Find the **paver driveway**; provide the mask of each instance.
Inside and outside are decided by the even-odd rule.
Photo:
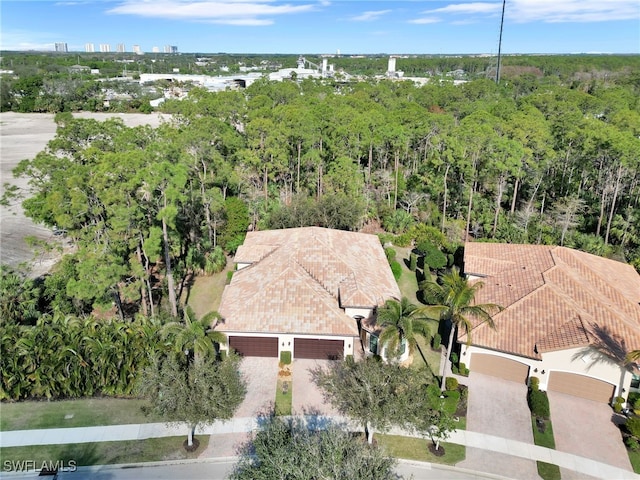
[[[467,411],[467,429],[473,431],[534,444],[530,413],[526,400],[527,385],[504,380],[499,378],[472,372],[468,380],[469,393]],[[491,473],[519,480],[540,480],[535,461],[494,452],[472,448],[466,448],[466,459],[455,466]]]
[[[246,382],[247,393],[244,400],[236,412],[235,417],[254,417],[260,413],[265,413],[268,407],[273,407],[277,385],[278,365],[278,359],[274,358],[254,357],[244,357],[239,368]]]
[[[575,396],[549,391],[548,394],[556,449],[562,451],[578,455],[631,471],[632,469],[619,429],[612,421],[614,417],[612,409],[609,405],[580,398]],[[582,480],[586,477],[573,471],[561,469],[562,480]]]
[[[310,370],[318,366],[325,368],[329,365],[330,360],[295,359],[293,362],[293,368],[292,372],[293,380],[293,390],[292,405],[294,414],[301,414],[311,411],[317,412],[318,414],[330,416],[337,416],[340,414],[323,400],[322,391],[312,382],[311,377]]]

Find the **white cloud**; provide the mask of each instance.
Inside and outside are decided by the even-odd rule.
[[[636,0],[510,0],[506,5],[505,16],[508,20],[519,23],[540,22],[552,23],[567,22],[583,23],[590,22],[629,20],[637,20],[640,16],[640,3]],[[448,14],[458,16],[469,16],[473,17],[486,16],[494,16],[500,13],[502,8],[502,0],[487,2],[452,3],[444,7],[428,10],[422,13],[429,14]]]
[[[423,18],[419,18],[413,19],[408,21],[408,23],[417,24],[429,24],[438,23],[442,21],[440,18],[434,17],[421,17]]]
[[[244,26],[257,26],[274,24],[273,17],[280,15],[304,13],[315,10],[326,3],[292,4],[274,2],[270,0],[236,0],[210,1],[192,0],[188,1],[172,0],[155,1],[151,0],[128,0],[107,11],[108,13],[170,19]]]
[[[388,9],[386,10],[372,11],[368,11],[364,12],[360,15],[352,17],[351,20],[356,21],[372,21],[376,20],[382,16],[388,14],[393,10]]]
[[[16,50],[25,51],[29,50],[44,51],[50,51],[54,50],[54,41],[51,41],[51,38],[58,38],[57,34],[48,33],[39,31],[35,32],[30,31],[1,29],[0,38],[0,49],[13,51]]]

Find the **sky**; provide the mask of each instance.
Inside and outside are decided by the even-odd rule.
[[[56,42],[66,42],[69,51],[85,51],[85,44],[109,44],[114,52],[117,44],[124,44],[127,52],[138,44],[143,52],[152,52],[154,46],[163,51],[165,45],[177,46],[179,52],[226,53],[350,54],[496,54],[498,49],[503,0],[466,1],[406,0],[391,1],[259,0],[74,0],[65,1],[37,0],[0,0],[0,49],[5,50],[53,50]],[[640,0],[506,0],[502,46],[502,53],[640,53]]]

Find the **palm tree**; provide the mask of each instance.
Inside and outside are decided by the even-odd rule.
[[[416,335],[420,335],[426,338],[431,335],[429,322],[434,320],[428,318],[418,311],[418,307],[410,302],[407,298],[403,297],[400,302],[393,300],[388,300],[383,307],[378,310],[378,321],[383,330],[379,337],[380,344],[387,347],[387,352],[397,353],[404,341],[412,354],[417,346]]]
[[[177,353],[184,353],[189,360],[206,355],[216,355],[215,343],[224,344],[227,340],[226,335],[220,332],[214,330],[221,318],[220,314],[213,310],[198,320],[191,306],[187,306],[184,312],[184,322],[170,322],[164,325],[162,329],[162,339],[172,338],[172,342]]]
[[[495,328],[492,315],[502,310],[501,306],[492,303],[482,304],[474,304],[475,296],[479,289],[483,287],[483,282],[469,283],[465,277],[461,276],[459,271],[455,266],[451,271],[441,276],[439,282],[431,281],[424,281],[420,283],[420,287],[424,294],[425,299],[430,305],[418,308],[420,313],[432,318],[451,322],[451,327],[446,354],[447,362],[450,357],[456,330],[462,328],[467,336],[467,345],[471,344],[471,331],[474,325],[474,320],[478,320],[482,323],[487,323],[491,328]],[[441,389],[445,390],[446,368],[443,374]]]

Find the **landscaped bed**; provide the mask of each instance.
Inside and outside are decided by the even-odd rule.
[[[189,459],[197,458],[208,446],[209,436],[197,436],[200,443],[198,450],[188,453],[183,447],[186,436],[127,441],[56,445],[47,445],[0,448],[0,456],[4,464],[15,469],[18,462],[28,460],[30,464],[41,465],[54,459],[68,465],[73,461],[76,466],[81,466],[158,461]]]
[[[466,453],[465,447],[460,445],[444,442],[440,442],[440,449],[444,450],[444,455],[440,456],[434,455],[429,451],[429,446],[433,444],[430,440],[418,438],[390,435],[376,434],[374,437],[380,446],[386,449],[389,455],[398,458],[451,465],[455,465],[465,459]]]

